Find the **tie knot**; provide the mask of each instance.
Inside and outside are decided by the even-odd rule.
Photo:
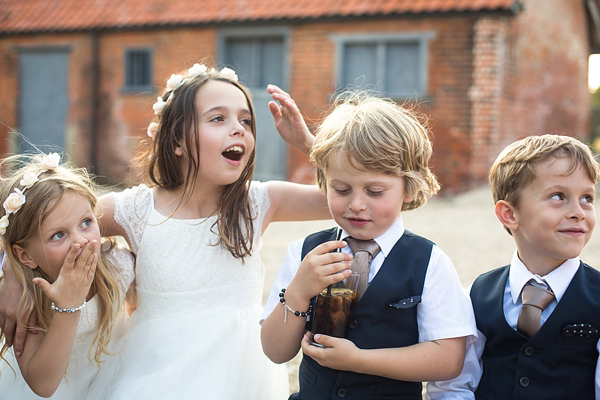
[[[356,239],[352,237],[348,237],[343,239],[348,243],[353,254],[362,251],[364,251],[370,254],[371,258],[374,258],[380,249],[377,243],[373,240],[362,240]]]
[[[528,283],[523,287],[522,296],[522,301],[524,305],[529,305],[534,306],[542,310],[546,308],[555,297],[552,292],[543,288]]]

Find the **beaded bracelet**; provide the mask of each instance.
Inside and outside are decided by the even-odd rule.
[[[54,311],[62,313],[73,313],[82,309],[86,306],[86,302],[85,299],[83,303],[81,306],[73,308],[62,308],[55,306],[55,305],[52,301],[51,307]]]
[[[286,302],[284,296],[284,294],[286,290],[284,287],[279,294],[280,300],[284,308],[284,324],[287,323],[287,312],[289,311],[293,313],[293,315],[302,317],[304,318],[312,312],[313,307],[312,302],[309,304],[309,308],[306,312],[302,312],[293,310]]]

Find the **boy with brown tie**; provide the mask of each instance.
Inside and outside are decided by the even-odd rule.
[[[497,158],[490,171],[490,181],[497,217],[515,241],[516,249],[510,265],[483,274],[472,284],[471,295],[479,333],[477,341],[468,346],[464,369],[458,379],[436,384],[434,398],[457,399],[537,399],[552,400],[600,398],[599,340],[600,316],[600,272],[581,262],[578,257],[592,235],[595,224],[595,188],[600,176],[600,168],[590,149],[576,139],[557,135],[531,136],[509,145]]]

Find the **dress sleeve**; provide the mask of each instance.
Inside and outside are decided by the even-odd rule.
[[[261,235],[264,219],[267,212],[271,205],[268,190],[267,184],[259,181],[253,181],[250,186],[249,193],[249,200],[254,226],[254,240],[258,241]]]
[[[119,273],[119,281],[122,298],[123,300],[129,287],[135,276],[134,267],[135,260],[133,254],[125,247],[117,243],[111,250],[106,253],[105,258],[115,266]]]
[[[152,193],[150,188],[145,185],[139,185],[114,194],[115,208],[115,212],[114,219],[125,231],[128,235],[133,252],[137,253],[142,236],[148,220],[152,205]]]

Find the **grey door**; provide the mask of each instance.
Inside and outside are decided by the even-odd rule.
[[[51,149],[65,149],[66,126],[68,109],[67,86],[68,50],[43,50],[29,50],[20,52],[19,66],[20,70],[19,89],[19,131],[26,139],[20,138],[18,152],[25,152],[32,149],[29,142],[41,150],[47,152]]]
[[[285,143],[278,134],[271,115],[268,109],[268,102],[272,99],[266,91],[267,83],[275,84],[285,90],[287,86],[286,77],[286,44],[284,35],[246,36],[226,36],[222,41],[222,62],[235,70],[241,82],[248,86],[252,92],[257,122],[256,163],[254,177],[259,180],[280,179],[286,179],[286,148]]]

